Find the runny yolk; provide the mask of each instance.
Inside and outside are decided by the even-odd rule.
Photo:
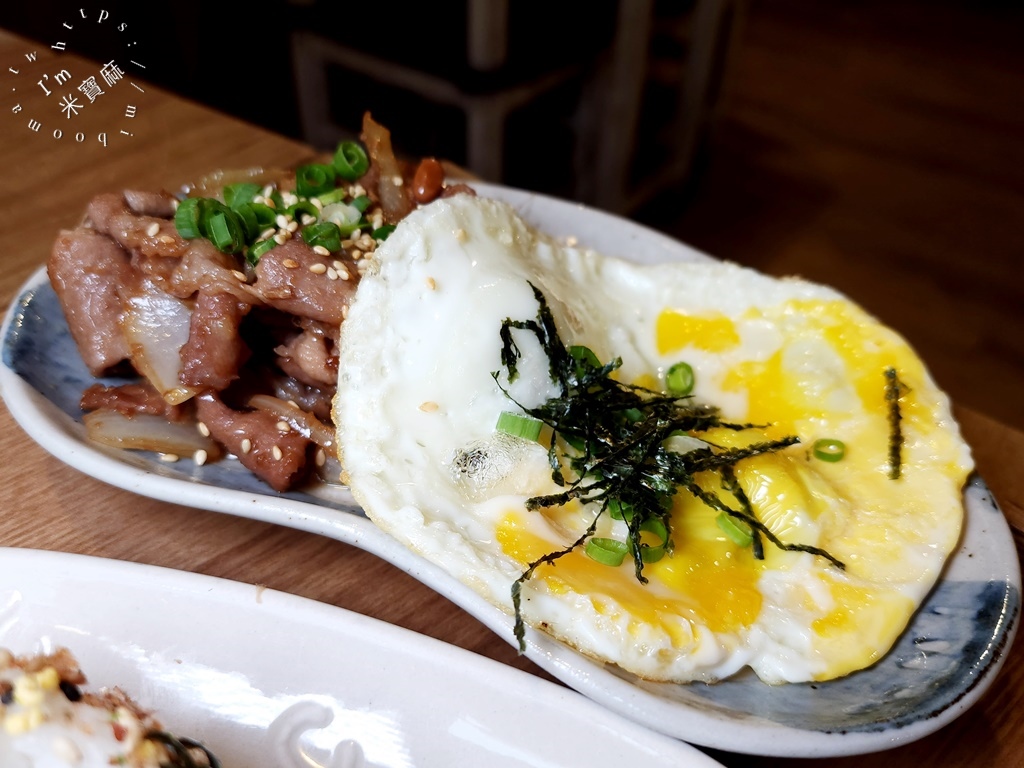
[[[722,315],[701,317],[686,315],[670,309],[662,312],[656,322],[656,342],[658,354],[665,355],[692,346],[708,352],[721,352],[736,346],[741,342],[733,321]]]

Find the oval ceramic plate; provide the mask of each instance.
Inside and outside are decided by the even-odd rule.
[[[467,765],[544,768],[553,765],[619,766],[629,764],[710,768],[719,764],[691,747],[628,722],[568,689],[436,640],[335,607],[249,585],[150,566],[34,550],[0,549],[0,645],[20,654],[47,652],[64,645],[74,652],[89,680],[87,690],[120,686],[173,733],[200,739],[227,767],[272,765],[278,768],[394,768]]]
[[[979,697],[995,676],[1017,628],[1020,602],[1020,571],[1009,527],[981,479],[975,477],[965,490],[966,519],[961,544],[948,563],[941,580],[891,653],[873,667],[833,682],[769,687],[748,674],[712,686],[647,683],[588,659],[536,631],[528,634],[528,656],[558,679],[618,713],[653,726],[668,735],[705,746],[757,754],[799,756],[858,754],[884,749],[922,737],[954,719]],[[375,527],[361,512],[343,486],[276,495],[233,460],[198,467],[186,460],[169,465],[148,454],[111,451],[85,441],[78,402],[81,392],[93,381],[80,359],[43,269],[30,280],[9,311],[4,327],[0,385],[10,411],[33,439],[67,464],[121,488],[168,501],[273,522],[340,539],[389,560],[456,603],[512,643],[512,619],[435,566],[412,554]],[[647,262],[709,258],[680,243],[625,220],[562,201],[499,187],[479,185],[480,193],[508,200],[536,227],[556,237],[572,237],[607,254]]]

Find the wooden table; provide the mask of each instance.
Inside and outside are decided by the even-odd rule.
[[[366,614],[462,647],[534,674],[545,674],[481,624],[398,569],[351,546],[296,530],[151,500],[109,486],[72,470],[37,446],[18,428],[5,408],[0,410],[0,453],[4,458],[0,545],[65,551],[158,565],[267,586]],[[4,310],[24,280],[45,261],[57,229],[76,224],[92,194],[127,187],[173,189],[215,168],[292,165],[313,155],[310,148],[160,91],[141,80],[131,137],[121,136],[123,102],[95,103],[63,124],[53,117],[37,133],[28,127],[28,113],[44,115],[43,92],[30,93],[40,75],[21,71],[30,77],[12,82],[24,100],[22,113],[11,113],[13,102],[5,101],[0,117],[0,293]],[[1024,765],[1024,655],[1012,651],[1005,669],[985,697],[957,721],[925,740],[870,757],[873,766],[948,765]],[[1020,552],[1024,533],[1024,435],[976,412],[959,408],[957,413],[981,470],[1010,520]],[[0,31],[0,72],[26,64],[24,53],[45,48]],[[726,765],[796,765],[794,761],[715,754]],[[863,758],[802,761],[803,766],[863,765]],[[96,66],[66,57],[61,66],[72,70],[70,64]],[[106,148],[96,137],[104,130],[109,135]]]

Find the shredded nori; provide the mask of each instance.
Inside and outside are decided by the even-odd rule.
[[[717,408],[693,402],[692,396],[676,397],[615,380],[611,374],[623,364],[620,357],[602,365],[590,352],[564,346],[543,293],[531,284],[539,308],[535,320],[504,320],[499,334],[502,342],[501,358],[509,385],[517,378],[521,353],[512,331],[527,331],[536,337],[548,358],[551,378],[560,393],[536,408],[519,405],[526,413],[551,427],[552,438],[548,456],[554,482],[566,491],[527,499],[526,506],[530,510],[562,505],[574,499],[601,506],[589,528],[571,545],[536,559],[512,585],[511,593],[515,616],[515,634],[521,652],[525,650],[525,628],[521,613],[521,589],[541,564],[555,564],[557,560],[585,543],[610,505],[627,512],[627,548],[633,558],[636,578],[645,584],[643,550],[651,545],[641,541],[641,529],[646,521],[660,520],[669,534],[667,549],[672,550],[670,513],[674,495],[682,488],[710,506],[745,522],[751,527],[754,558],[764,559],[762,535],[782,550],[807,552],[825,558],[842,570],[844,564],[826,552],[813,546],[781,542],[755,515],[750,502],[735,479],[734,466],[743,459],[782,450],[800,442],[795,436],[752,444],[742,448],[702,448],[678,454],[665,446],[672,435],[700,433],[716,427],[739,431],[764,426],[723,421]],[[736,510],[698,484],[696,474],[718,472],[723,489],[731,493],[740,507]],[[500,388],[514,401],[498,372],[491,373]]]
[[[901,425],[902,417],[900,406],[900,400],[905,388],[899,378],[895,368],[890,367],[885,370],[886,381],[885,398],[888,405],[888,411],[890,428],[888,458],[890,479],[895,480],[901,478],[902,468],[902,454],[903,438]]]

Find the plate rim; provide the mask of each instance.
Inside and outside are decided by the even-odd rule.
[[[429,561],[408,550],[362,515],[300,500],[233,489],[156,474],[109,455],[50,422],[56,407],[6,365],[0,365],[0,393],[13,417],[35,442],[67,465],[111,485],[158,500],[278,524],[333,538],[381,557],[456,604],[512,645],[512,618]],[[739,753],[788,757],[818,757],[863,754],[887,749],[922,738],[949,723],[976,702],[998,674],[1018,628],[1020,609],[1009,620],[1002,649],[982,670],[971,688],[939,713],[895,728],[848,732],[802,729],[775,722],[733,721],[712,712],[652,694],[610,672],[603,666],[537,630],[528,629],[526,656],[551,675],[604,706],[636,722],[649,722],[652,710],[665,714],[656,720],[667,725],[656,729],[668,736],[705,747]],[[544,213],[590,216],[619,228],[623,241],[635,238],[650,239],[655,250],[676,258],[701,260],[713,258],[645,226],[602,211],[540,194],[492,184],[473,184],[480,192],[511,202],[518,210],[538,208]],[[44,264],[23,285],[7,310],[0,333],[0,343],[6,343],[11,326],[29,294],[48,280]],[[1008,583],[1020,593],[1020,566],[1014,549],[1008,567]],[[1005,538],[1013,539],[1001,511],[995,525],[1005,527]]]

